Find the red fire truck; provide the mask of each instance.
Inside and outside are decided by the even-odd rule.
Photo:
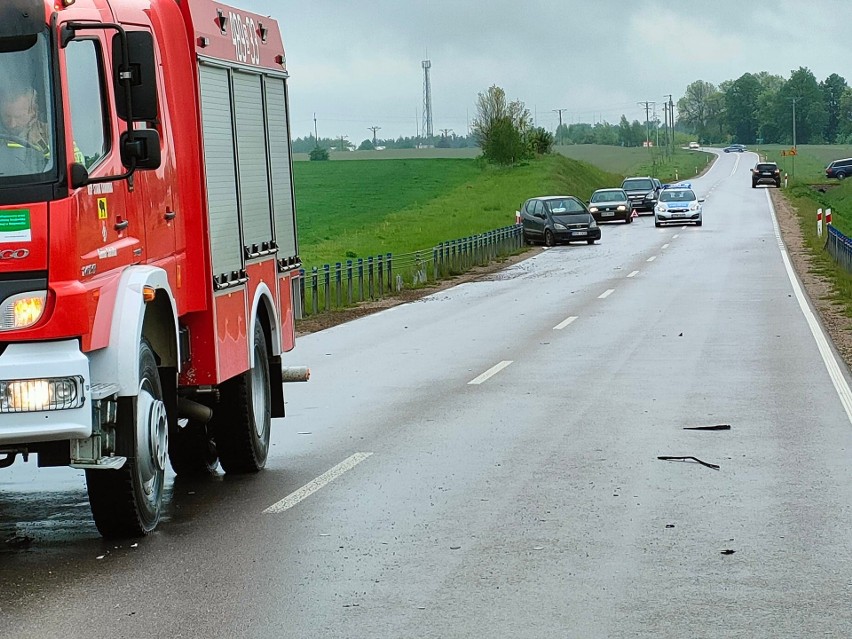
[[[178,474],[207,473],[219,463],[226,473],[255,472],[266,464],[272,418],[284,415],[282,382],[306,379],[306,372],[282,367],[282,354],[294,347],[294,307],[299,275],[288,108],[288,72],[277,22],[209,0],[3,0],[0,10],[0,468],[36,454],[39,466],[68,466],[84,470],[94,520],[100,532],[107,537],[143,535],[154,529],[160,517],[167,461]]]

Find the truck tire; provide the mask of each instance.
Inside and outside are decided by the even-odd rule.
[[[119,398],[117,434],[118,453],[127,457],[125,465],[120,470],[86,470],[87,489],[95,524],[103,537],[112,538],[144,536],[151,532],[159,521],[163,497],[164,476],[168,445],[168,421],[156,359],[149,343],[143,338],[139,344],[138,362],[140,375],[138,395],[134,397]]]
[[[265,465],[269,448],[271,421],[271,407],[270,372],[265,337],[260,323],[256,321],[253,342],[254,368],[220,385],[220,402],[215,411],[212,423],[221,465],[225,473],[248,473],[260,471]]]
[[[218,465],[218,454],[214,443],[209,436],[206,424],[189,420],[180,420],[186,424],[173,430],[170,435],[169,442],[169,458],[175,474],[182,477],[208,475],[214,473]]]

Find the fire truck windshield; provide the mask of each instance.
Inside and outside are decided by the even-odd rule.
[[[0,46],[0,185],[41,182],[50,177],[56,164],[52,90],[50,78],[50,49],[46,30],[26,49],[10,51]]]

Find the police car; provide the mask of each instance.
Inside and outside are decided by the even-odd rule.
[[[659,196],[658,201],[654,209],[655,226],[660,227],[664,224],[678,224],[691,223],[702,227],[703,219],[703,206],[704,199],[698,199],[688,182],[687,182],[668,185],[665,185]]]

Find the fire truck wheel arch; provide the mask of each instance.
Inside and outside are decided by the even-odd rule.
[[[113,305],[104,302],[112,296],[102,294],[98,313],[112,311],[111,321],[100,323],[109,327],[108,346],[93,352],[91,358],[92,383],[118,383],[120,396],[135,396],[139,387],[139,367],[136,361],[140,341],[144,334],[160,359],[160,365],[179,367],[177,314],[175,301],[164,270],[148,266],[135,266],[126,269],[116,284]],[[145,304],[143,295],[145,287],[152,287],[156,292],[155,302]],[[97,331],[99,322],[94,323]]]
[[[270,321],[263,326],[268,330],[271,349],[270,356],[276,356],[281,355],[282,351],[281,345],[280,326],[280,320],[275,310],[275,305],[273,301],[273,294],[266,284],[261,284],[256,288],[254,299],[252,305],[250,316],[255,322],[259,322],[259,312],[262,305],[266,312],[267,316]],[[250,359],[249,363],[250,367],[254,367],[254,351],[250,351]]]

